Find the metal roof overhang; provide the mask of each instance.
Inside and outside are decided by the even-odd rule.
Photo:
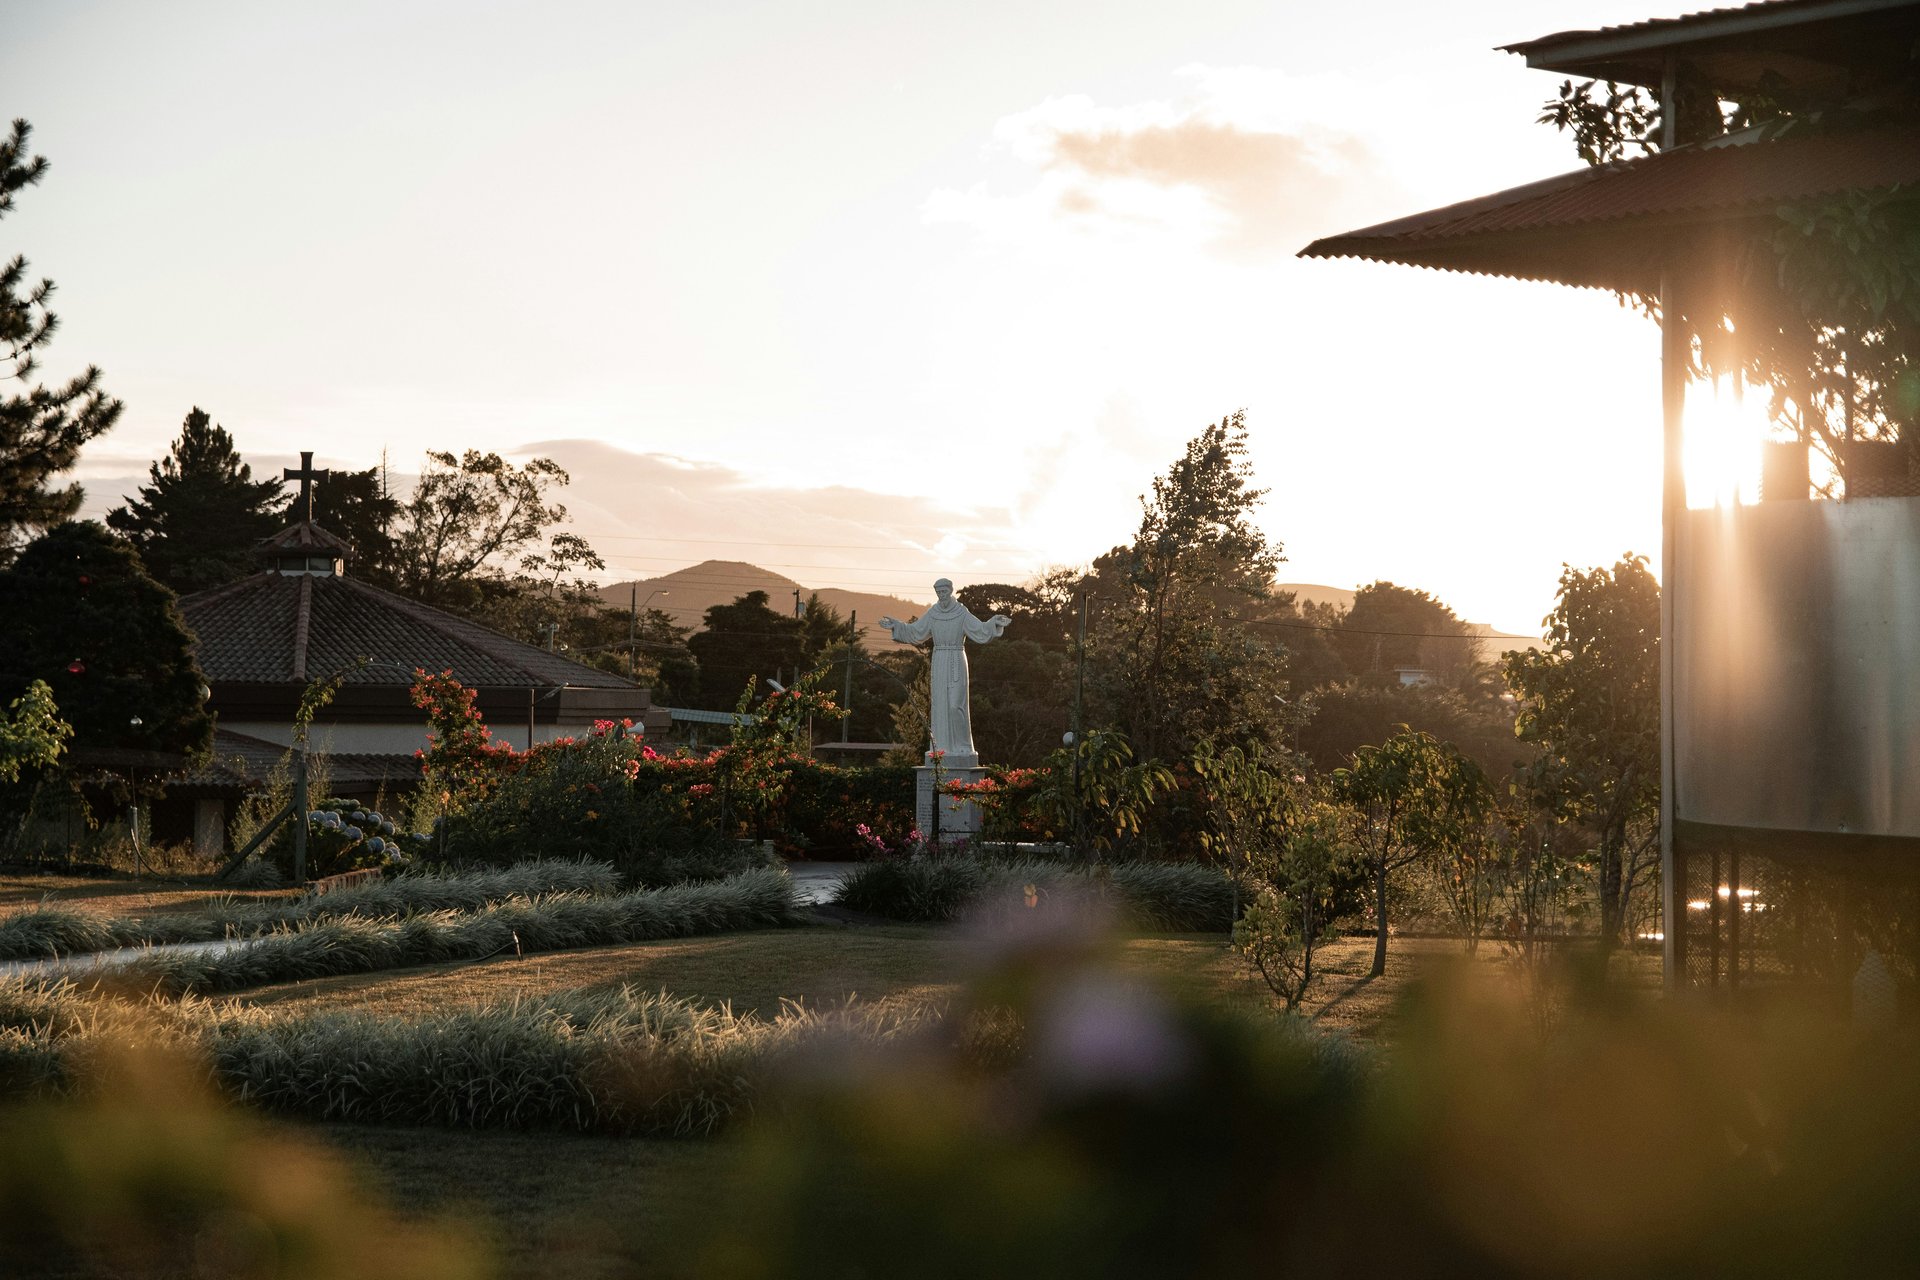
[[[1680,59],[1696,75],[1723,93],[1757,87],[1768,72],[1792,89],[1824,95],[1862,85],[1861,78],[1888,80],[1910,72],[1920,34],[1920,0],[1777,0],[1616,27],[1558,33],[1501,48],[1525,57],[1530,68],[1657,89],[1669,57]]]
[[[1680,258],[1694,263],[1730,232],[1766,223],[1782,205],[1843,191],[1900,190],[1920,196],[1920,125],[1905,121],[1868,130],[1761,141],[1755,135],[1574,172],[1315,241],[1300,252],[1301,257],[1346,257],[1643,294],[1656,293],[1662,267]]]

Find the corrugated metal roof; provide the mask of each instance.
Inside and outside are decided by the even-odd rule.
[[[1883,190],[1920,184],[1920,122],[1905,121],[1867,131],[1803,136],[1733,145],[1726,141],[1583,170],[1316,241],[1300,252],[1304,257],[1349,257],[1628,291],[1651,291],[1672,236],[1705,226],[1771,216],[1779,206],[1845,190]]]
[[[1920,36],[1920,0],[1772,0],[1592,30],[1566,31],[1507,46],[1503,50],[1525,56],[1529,67],[1650,87],[1660,85],[1669,55],[1679,57],[1689,79],[1712,87],[1723,96],[1749,92],[1765,84],[1823,96],[1857,92],[1913,75],[1914,43]]]
[[[231,585],[182,598],[179,607],[198,639],[195,657],[211,683],[287,683],[346,671],[347,685],[409,685],[415,668],[436,672],[450,669],[462,683],[472,687],[576,687],[632,690],[631,682],[501,634],[483,626],[344,576],[286,575],[268,570]],[[298,623],[302,590],[311,593],[302,649]],[[362,656],[390,665],[354,666]]]
[[[1696,11],[1674,17],[1645,19],[1636,22],[1565,31],[1501,47],[1503,51],[1522,53],[1550,48],[1555,45],[1606,37],[1639,36],[1655,33],[1681,35],[1715,31],[1727,27],[1730,21],[1759,18],[1788,18],[1796,21],[1914,7],[1917,0],[1756,0],[1752,3]]]
[[[757,723],[758,717],[752,714],[748,714],[700,709],[678,708],[666,708],[673,720],[690,723],[726,725]]]

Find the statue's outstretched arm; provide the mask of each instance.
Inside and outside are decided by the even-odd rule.
[[[928,639],[929,629],[924,619],[913,622],[902,622],[890,616],[884,616],[879,619],[880,624],[888,629],[895,643],[918,644]]]

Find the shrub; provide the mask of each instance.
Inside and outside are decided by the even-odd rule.
[[[160,915],[143,919],[107,916],[49,906],[0,919],[0,960],[50,958],[122,947],[210,941],[258,936],[279,928],[339,918],[390,919],[417,912],[475,910],[503,900],[559,893],[608,894],[617,891],[618,877],[610,866],[587,862],[533,859],[501,870],[449,875],[407,873],[317,897],[288,902],[245,903],[216,899],[197,912]]]
[[[308,827],[306,870],[309,878],[317,879],[359,869],[397,867],[428,851],[429,841],[425,835],[401,830],[395,822],[372,807],[356,801],[335,798],[319,801],[306,816]],[[283,878],[293,876],[291,830],[285,826],[268,841],[267,853]]]
[[[921,922],[951,921],[975,909],[995,909],[1033,897],[1035,906],[1051,898],[1088,897],[1110,902],[1136,927],[1162,931],[1225,931],[1232,926],[1234,896],[1232,882],[1216,869],[1189,863],[1132,862],[1098,866],[1029,858],[1002,859],[957,855],[908,858],[869,863],[851,870],[836,891],[835,902],[850,909],[901,920]]]
[[[536,1126],[683,1136],[708,1135],[754,1107],[794,1055],[828,1040],[877,1044],[937,1027],[945,1011],[939,1004],[852,1005],[821,1013],[790,1005],[769,1019],[626,987],[438,1013],[416,1022],[357,1011],[312,1013],[189,1001],[120,1002],[93,998],[70,982],[0,981],[0,1096],[85,1092],[104,1051],[123,1046],[162,1046],[205,1055],[215,1082],[233,1098],[266,1110],[318,1119],[448,1126]]]
[[[227,991],[278,982],[370,972],[406,966],[483,959],[506,952],[540,952],[785,925],[797,920],[792,884],[783,871],[764,868],[721,881],[602,896],[574,893],[502,901],[471,912],[441,911],[383,920],[354,916],[308,922],[217,954],[177,952],[142,957],[121,968],[115,976],[170,995]]]

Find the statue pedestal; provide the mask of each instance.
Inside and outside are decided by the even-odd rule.
[[[987,775],[987,770],[978,766],[978,756],[963,758],[948,756],[937,767],[931,763],[916,767],[916,825],[928,840],[937,839],[934,820],[936,803],[938,807],[937,841],[942,845],[970,840],[977,836],[982,827],[982,816],[978,803],[972,800],[939,793],[937,789],[955,782],[976,783]]]

